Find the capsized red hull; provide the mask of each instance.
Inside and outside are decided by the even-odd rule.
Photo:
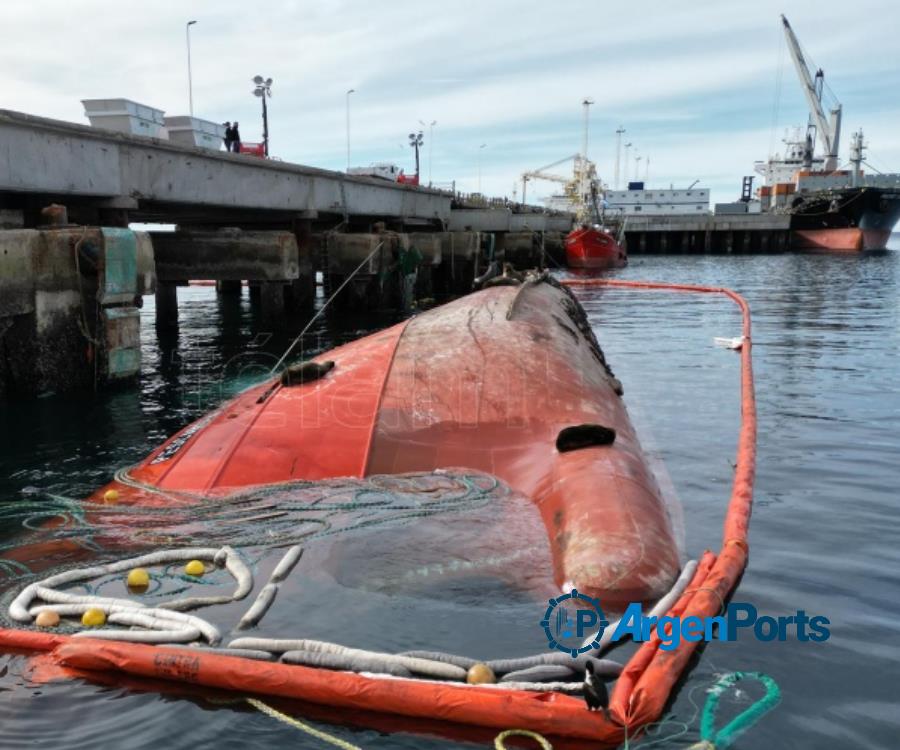
[[[128,474],[148,489],[114,483],[122,502],[164,503],[184,492],[208,498],[237,488],[293,480],[428,471],[436,468],[465,467],[495,475],[531,499],[540,509],[551,544],[557,585],[591,593],[613,609],[633,601],[650,601],[666,592],[678,573],[679,561],[666,510],[617,389],[587,326],[582,312],[568,292],[546,283],[487,289],[418,316],[405,323],[338,348],[316,359],[335,361],[335,368],[319,381],[289,388],[271,380],[248,390],[168,441]],[[582,424],[598,424],[616,430],[615,443],[560,453],[555,444],[561,429]]]
[[[797,249],[844,252],[856,252],[886,248],[890,235],[890,230],[863,229],[852,227],[850,228],[830,228],[806,230],[793,230],[792,235],[792,246]]]
[[[628,602],[654,600],[670,589],[680,566],[668,516],[619,394],[621,387],[608,369],[582,310],[569,292],[545,281],[515,287],[495,286],[415,317],[407,322],[323,354],[317,361],[333,360],[336,366],[319,380],[286,387],[278,378],[255,386],[166,441],[145,460],[92,497],[99,501],[109,489],[117,489],[119,503],[141,505],[210,503],[243,487],[303,479],[365,476],[460,466],[491,473],[531,499],[540,512],[549,542],[556,585],[598,596],[605,611],[619,609]],[[586,712],[582,699],[564,695],[386,678],[224,657],[199,650],[196,654],[135,644],[100,643],[90,640],[62,645],[53,653],[57,663],[79,670],[119,670],[144,677],[173,677],[158,670],[159,657],[190,660],[196,682],[212,687],[295,698],[336,707],[377,710],[417,718],[426,717],[485,727],[523,727],[550,735],[620,742],[622,728],[598,713]],[[587,424],[614,429],[615,440],[559,451],[557,441],[562,429]]]
[[[565,241],[567,263],[570,268],[584,268],[599,269],[620,267],[627,264],[627,255],[624,248],[619,244],[611,233],[595,227],[579,227],[568,234]]]

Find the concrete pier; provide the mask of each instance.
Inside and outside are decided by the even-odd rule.
[[[152,246],[148,235],[115,228],[62,226],[44,230],[29,229],[0,231],[0,395],[36,396],[45,393],[97,388],[134,379],[140,373],[140,328],[139,307],[143,295],[153,293],[155,281]]]
[[[790,216],[773,214],[743,214],[739,215],[671,216],[629,216],[625,226],[628,255],[646,253],[677,254],[718,253],[767,253],[784,252],[790,249]]]
[[[315,297],[316,272],[322,272],[326,294],[331,294],[353,275],[333,306],[363,309],[400,307],[403,303],[402,260],[415,251],[419,260],[413,297],[424,303],[443,296],[466,293],[493,261],[521,269],[564,266],[564,238],[573,226],[574,216],[505,201],[484,199],[254,157],[209,150],[0,110],[0,135],[7,157],[0,161],[0,337],[0,392],[42,392],[102,386],[135,378],[140,369],[138,309],[142,294],[156,294],[157,325],[161,334],[178,326],[178,287],[193,279],[214,280],[223,301],[249,284],[249,295],[265,327],[292,325],[308,316]],[[789,248],[789,216],[745,215],[682,217],[630,216],[625,229],[629,253],[776,252]],[[176,224],[176,232],[134,233],[126,228],[134,221]]]
[[[314,274],[310,243],[304,244],[302,256],[296,235],[287,231],[248,231],[232,228],[215,230],[183,230],[151,233],[154,248],[159,289],[157,293],[157,326],[168,327],[177,326],[177,303],[175,285],[194,279],[216,280],[219,293],[239,293],[243,279],[261,284],[264,316],[267,325],[278,326],[286,323],[285,312],[289,301],[293,311],[298,312],[309,306],[314,296]]]

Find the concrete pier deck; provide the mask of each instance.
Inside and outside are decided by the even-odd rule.
[[[790,216],[775,214],[729,214],[719,215],[705,214],[701,216],[628,216],[625,228],[628,254],[655,253],[689,253],[693,254],[714,253],[784,252],[790,248]]]
[[[0,109],[0,196],[4,197],[5,208],[40,207],[52,201],[66,204],[72,217],[80,206],[125,211],[129,221],[193,223],[223,223],[222,211],[227,209],[231,224],[299,218],[315,219],[324,214],[334,219],[353,216],[433,222],[442,225],[449,221],[452,195],[433,190],[255,157],[177,145],[167,140],[137,136]]]

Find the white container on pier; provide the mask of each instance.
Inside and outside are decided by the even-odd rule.
[[[124,133],[159,138],[167,138],[165,124],[164,111],[123,98],[113,98],[109,99],[90,99],[82,100],[86,115],[90,122],[91,126]]]
[[[213,150],[221,150],[224,144],[225,128],[224,124],[189,116],[170,116],[163,119],[171,141],[180,145],[198,147]]]

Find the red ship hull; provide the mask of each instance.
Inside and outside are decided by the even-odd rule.
[[[890,230],[862,229],[855,227],[847,228],[833,228],[802,230],[793,230],[792,235],[792,246],[796,249],[816,250],[846,252],[856,252],[886,248],[890,234]]]
[[[624,249],[610,232],[591,227],[582,227],[574,230],[567,235],[565,243],[567,264],[570,268],[582,268],[599,269],[620,267],[627,264],[627,255]]]

